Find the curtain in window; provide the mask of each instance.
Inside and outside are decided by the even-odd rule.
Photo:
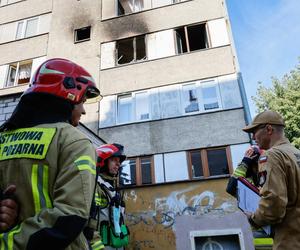
[[[31,72],[31,65],[20,65],[19,70],[19,79],[26,79],[30,78]]]

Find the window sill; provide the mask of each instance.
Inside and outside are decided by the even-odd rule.
[[[12,95],[13,94],[23,93],[28,87],[29,83],[25,84],[23,84],[18,86],[14,86],[5,88],[1,88],[0,91],[0,96]]]
[[[103,71],[117,69],[123,67],[128,67],[134,65],[150,62],[152,62],[165,59],[181,56],[185,56],[196,53],[203,53],[201,52],[212,50],[230,46],[230,44],[226,44],[228,45],[224,45],[216,47],[212,47],[201,49],[196,50],[188,52],[166,56],[153,59],[149,59],[141,60],[135,62],[123,64],[116,64],[115,66],[111,66],[106,68],[100,68],[100,71]]]

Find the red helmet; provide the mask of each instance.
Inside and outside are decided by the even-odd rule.
[[[120,163],[121,163],[126,159],[126,155],[124,155],[123,151],[124,147],[122,145],[114,143],[115,144],[106,144],[99,146],[96,150],[97,156],[97,167],[103,168],[105,165],[105,160],[106,160],[111,157],[119,157],[120,159]]]
[[[95,82],[91,75],[82,67],[69,60],[58,58],[53,58],[55,59],[50,59],[41,64],[35,73],[32,78],[30,88],[23,94],[27,94],[33,92],[40,92],[52,94],[61,97],[70,101],[74,104],[80,103],[83,97],[90,98],[96,97],[100,95],[100,92],[96,86]]]

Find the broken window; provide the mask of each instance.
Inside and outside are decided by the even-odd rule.
[[[20,39],[30,37],[36,35],[37,35],[38,29],[39,18],[38,17],[30,19],[19,21],[17,25],[16,38],[16,39]]]
[[[9,65],[9,68],[7,77],[5,85],[5,87],[9,87],[16,86],[20,84],[24,84],[29,83],[31,74],[32,64],[32,60],[27,60],[29,61],[25,61],[14,63]]]
[[[184,112],[187,113],[199,111],[198,97],[197,94],[196,85],[194,84],[186,84],[188,85],[183,85],[182,90],[182,99],[184,108]]]
[[[175,29],[176,38],[177,52],[179,54],[192,51],[208,48],[208,42],[206,28],[206,24],[204,23],[205,24],[201,24],[190,26],[186,26]]]
[[[75,43],[78,42],[86,41],[90,40],[91,32],[91,26],[87,26],[89,27],[86,27],[78,29],[75,30]]]
[[[189,169],[191,178],[208,177],[212,176],[227,175],[231,172],[231,169],[227,155],[231,154],[229,153],[229,147],[224,147],[220,148],[211,148],[196,150],[189,151]]]
[[[117,59],[118,57],[117,63],[118,65],[130,63],[139,61],[147,59],[146,58],[146,57],[145,34],[141,36],[139,36],[132,38],[125,39],[117,41]]]
[[[122,163],[120,176],[121,176],[120,180],[122,185],[139,185],[150,184],[154,183],[154,168],[152,158],[152,156],[145,156],[141,157],[133,158],[128,159]]]
[[[142,11],[144,8],[144,0],[118,0],[118,15],[122,15],[137,12]]]

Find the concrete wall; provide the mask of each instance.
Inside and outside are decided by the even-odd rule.
[[[189,233],[196,230],[206,231],[213,229],[232,229],[240,228],[242,232],[246,250],[253,250],[251,229],[244,215],[237,211],[236,201],[225,192],[225,188],[227,183],[227,179],[219,179],[217,180],[201,181],[171,184],[131,189],[127,189],[125,193],[125,199],[127,207],[127,223],[131,233],[131,237],[129,249],[140,249],[147,250],[151,249],[180,250],[191,249]]]
[[[20,61],[34,58],[44,56],[47,54],[48,38],[48,34],[44,34],[44,35],[37,36],[25,39],[15,41],[3,44],[1,44],[0,49],[0,65],[7,64]]]
[[[146,154],[151,154],[185,150],[196,148],[201,148],[242,143],[247,143],[249,139],[246,133],[242,133],[241,130],[245,125],[243,109],[234,110],[203,114],[155,121],[131,124],[123,126],[118,126],[99,130],[99,136],[109,142],[118,142],[124,145],[128,156],[134,156]]]
[[[0,24],[7,23],[14,21],[31,17],[39,15],[46,13],[51,12],[52,8],[52,0],[24,0],[26,1],[21,1],[14,4],[9,5],[1,7],[0,10]]]
[[[101,77],[100,84],[102,95],[108,95],[141,89],[177,83],[228,74],[234,73],[235,71],[230,46],[226,46],[213,49],[209,49],[182,55],[175,56],[166,58],[118,67],[101,71]]]
[[[193,0],[167,6],[162,8],[158,8],[126,16],[119,18],[115,18],[107,20],[103,20],[100,27],[101,33],[103,35],[101,38],[101,42],[109,41],[142,34],[148,33],[194,23],[197,23],[213,19],[219,18],[224,16],[224,10],[222,7],[221,0],[211,0],[207,1],[199,0]],[[109,0],[104,0],[106,4],[103,6],[102,11],[103,13],[109,4],[113,5],[115,1]]]
[[[100,46],[99,39],[101,36],[98,29],[100,19],[101,1],[82,1],[66,0],[62,1],[58,0],[53,0],[52,21],[49,36],[49,43],[47,53],[47,58],[60,57],[69,59],[85,67],[94,78],[99,87],[99,78],[100,60],[99,56],[100,50]],[[95,132],[97,132],[98,124],[98,111],[99,105],[97,105],[97,99],[94,103],[85,105],[87,115],[83,117],[83,122],[91,129]],[[91,26],[91,40],[79,43],[74,43],[74,30],[85,27]]]

